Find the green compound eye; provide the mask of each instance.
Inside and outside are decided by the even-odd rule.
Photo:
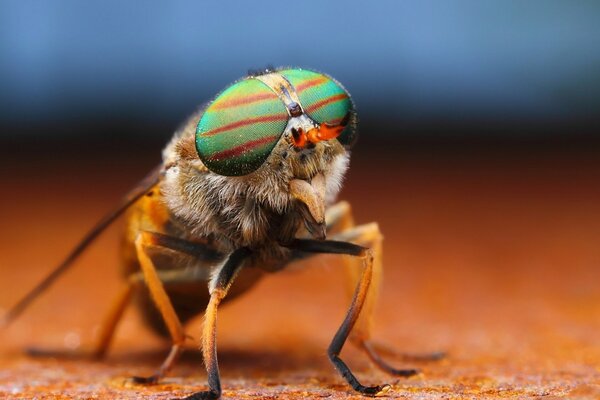
[[[271,89],[262,82],[256,79],[249,78],[233,84],[220,94],[206,110],[199,121],[196,133],[196,148],[203,163],[212,171],[218,174],[228,176],[239,176],[248,174],[259,168],[268,157],[283,133],[289,118],[285,105]]]
[[[353,113],[354,108],[348,93],[341,85],[331,78],[323,74],[307,70],[295,69],[289,69],[278,72],[283,76],[293,85],[305,112],[314,120],[320,124],[324,123],[333,124],[339,123],[349,112]],[[350,147],[355,141],[355,128],[351,122],[336,139],[345,146]]]

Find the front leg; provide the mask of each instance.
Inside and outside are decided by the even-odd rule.
[[[185,398],[184,400],[211,400],[218,399],[221,395],[221,387],[217,356],[216,334],[217,310],[218,306],[229,290],[237,274],[241,268],[245,260],[252,252],[247,248],[240,248],[232,253],[224,264],[222,265],[209,284],[210,300],[205,313],[205,317],[202,335],[202,351],[208,377],[209,390],[195,393]]]
[[[408,353],[402,353],[381,344],[373,343],[371,338],[372,324],[372,317],[382,281],[383,270],[382,261],[382,243],[383,237],[376,223],[372,223],[355,226],[350,204],[344,200],[328,208],[326,215],[328,237],[335,240],[353,242],[369,248],[373,251],[373,275],[370,288],[360,317],[350,335],[349,340],[368,355],[371,360],[381,369],[393,375],[406,376],[408,370],[394,368],[381,358],[379,352],[394,356],[405,361],[418,362],[435,361],[445,357],[445,353],[439,352],[422,354]],[[348,278],[350,296],[359,282],[361,270],[357,267],[356,259],[346,258],[344,261],[346,274]]]
[[[351,386],[359,393],[369,396],[375,396],[387,392],[391,387],[386,384],[382,385],[368,386],[361,384],[344,361],[340,357],[340,353],[349,335],[357,321],[367,298],[373,274],[373,254],[371,250],[353,243],[329,240],[296,239],[287,246],[295,250],[308,253],[343,254],[358,257],[363,261],[364,269],[355,290],[351,305],[343,322],[334,337],[328,349],[328,356],[336,368]],[[417,372],[413,370],[408,370],[403,374],[410,375]]]

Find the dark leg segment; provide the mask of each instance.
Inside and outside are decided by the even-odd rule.
[[[328,236],[336,240],[347,241],[367,246],[372,250],[374,258],[373,265],[373,279],[359,319],[356,323],[349,338],[357,347],[365,352],[375,365],[387,372],[399,376],[408,376],[418,371],[412,370],[398,369],[389,365],[378,353],[386,354],[410,362],[424,362],[440,360],[446,356],[444,352],[438,352],[421,354],[401,353],[391,348],[372,341],[371,336],[372,315],[382,279],[382,235],[376,222],[358,226],[354,225],[350,204],[342,201],[334,205],[327,210],[326,217],[328,232]],[[356,264],[356,259],[344,259],[349,285],[349,296],[352,294],[360,278],[360,270]]]
[[[393,375],[404,377],[409,377],[414,375],[420,372],[416,369],[398,369],[391,366],[381,358],[377,352],[373,348],[370,342],[366,341],[359,342],[359,347],[363,348],[371,360],[378,366],[385,371]]]
[[[287,246],[293,249],[301,251],[314,253],[341,254],[349,255],[359,257],[363,260],[364,268],[361,277],[355,290],[351,305],[343,322],[334,337],[328,349],[328,354],[330,359],[336,368],[351,386],[355,390],[364,395],[373,396],[387,392],[391,387],[387,385],[366,386],[361,384],[351,371],[345,362],[341,359],[339,355],[352,329],[357,321],[368,294],[368,290],[371,283],[373,272],[373,256],[370,250],[361,246],[352,243],[328,240],[322,241],[307,239],[297,239]]]
[[[209,289],[211,297],[205,313],[205,319],[203,328],[202,345],[202,352],[208,376],[208,380],[209,390],[195,393],[183,400],[211,400],[218,399],[221,394],[221,388],[220,377],[217,358],[216,333],[217,312],[218,306],[227,293],[237,273],[242,266],[244,261],[252,252],[246,248],[240,248],[232,253],[227,260],[222,266],[213,280],[209,283]]]
[[[427,353],[415,353],[399,352],[387,345],[379,343],[374,343],[370,341],[366,341],[363,349],[367,352],[372,352],[375,356],[380,358],[379,354],[382,354],[394,357],[409,362],[432,362],[444,359],[448,355],[442,351]],[[375,357],[369,356],[373,359]]]

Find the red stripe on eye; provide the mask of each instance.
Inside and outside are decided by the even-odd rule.
[[[277,99],[273,93],[266,92],[264,93],[259,93],[243,97],[238,97],[216,103],[211,106],[211,110],[216,110],[245,105],[266,100]]]
[[[279,115],[270,115],[258,117],[250,118],[238,121],[216,128],[205,132],[201,134],[204,137],[211,136],[234,129],[255,123],[270,122],[285,120],[288,118],[288,114],[283,114]]]
[[[341,94],[335,95],[315,103],[314,103],[306,108],[306,111],[310,113],[315,111],[319,109],[320,108],[343,99],[347,98],[347,94],[342,93]]]
[[[214,154],[208,159],[213,160],[220,160],[225,158],[229,158],[238,156],[249,150],[271,142],[275,141],[279,138],[279,134],[274,136],[269,136],[254,140],[232,148]]]
[[[297,93],[299,93],[311,87],[317,86],[321,84],[326,82],[328,79],[323,76],[312,79],[308,80],[296,86],[295,87]]]

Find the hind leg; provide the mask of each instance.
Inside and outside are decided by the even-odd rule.
[[[126,285],[121,291],[112,303],[111,307],[104,318],[100,326],[99,338],[92,354],[94,358],[103,358],[106,354],[114,336],[117,327],[123,316],[125,310],[131,301],[133,295],[136,288],[139,287],[139,280],[133,276],[129,278]]]

